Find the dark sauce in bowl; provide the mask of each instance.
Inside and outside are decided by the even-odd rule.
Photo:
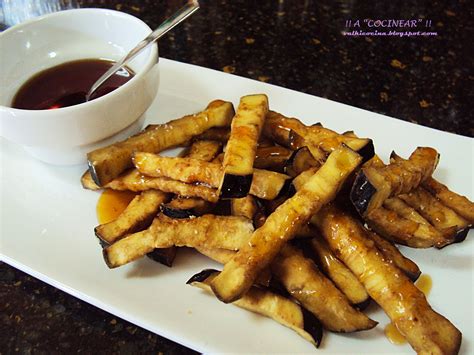
[[[111,61],[99,59],[83,59],[64,63],[45,70],[35,75],[23,84],[15,96],[12,103],[13,108],[33,110],[41,110],[54,109],[71,106],[86,102],[86,94],[97,79],[109,69],[115,63]],[[135,74],[130,68],[124,67],[107,80],[92,96],[90,100],[100,97],[114,90],[129,81]]]

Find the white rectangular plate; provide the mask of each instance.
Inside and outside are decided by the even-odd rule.
[[[318,350],[290,330],[268,319],[220,302],[198,289],[185,284],[189,277],[207,267],[218,266],[206,258],[188,251],[179,254],[174,266],[170,269],[146,258],[114,270],[109,270],[103,261],[99,244],[92,230],[97,224],[95,208],[99,193],[82,190],[79,179],[86,166],[57,167],[44,164],[29,157],[22,148],[1,138],[1,256],[4,261],[72,295],[154,332],[199,351],[209,353],[237,352],[242,353],[299,353],[304,352],[333,353],[414,353],[408,345],[394,346],[385,338],[383,330],[389,319],[375,306],[369,307],[368,314],[380,323],[374,330],[346,335],[325,333],[322,347]],[[251,80],[199,67],[161,59],[161,83],[159,95],[147,114],[148,123],[164,122],[201,109],[210,101],[217,98],[232,101],[237,105],[241,95],[264,92],[268,95],[271,108],[286,115],[298,117],[308,124],[319,122],[339,132],[353,130],[361,136],[373,138],[377,152],[386,160],[392,150],[405,157],[418,146],[433,146],[441,153],[441,160],[435,175],[455,191],[473,199],[473,139],[419,126],[331,101]],[[418,250],[403,248],[404,253],[415,260],[423,271],[432,277],[434,286],[428,299],[433,308],[453,322],[463,333],[462,354],[473,354],[473,269],[474,247],[472,230],[465,242],[439,250]]]

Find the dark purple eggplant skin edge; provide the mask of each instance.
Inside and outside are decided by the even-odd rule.
[[[284,196],[284,195],[289,197],[293,196],[296,191],[292,183],[293,179],[286,179],[281,189],[276,198],[278,198]]]
[[[205,269],[200,272],[193,275],[186,283],[187,284],[191,284],[195,282],[204,282],[207,278],[215,273],[217,273],[220,271],[213,269]]]
[[[220,198],[225,199],[235,198],[239,198],[247,196],[250,190],[251,185],[254,174],[242,175],[224,174],[224,179],[220,193]]]
[[[365,300],[356,304],[352,304],[352,306],[356,308],[361,311],[362,311],[368,307],[368,306],[371,302],[371,297],[367,297]]]
[[[357,174],[350,193],[350,199],[359,214],[362,216],[364,215],[368,207],[370,201],[375,192],[377,191],[373,185],[369,181],[361,169]]]
[[[307,146],[303,146],[293,151],[293,152],[287,160],[284,165],[283,173],[287,174],[287,169],[293,165],[296,158],[301,152],[304,149],[308,149]]]
[[[159,249],[155,249],[155,250],[146,254],[146,256],[154,261],[164,265],[168,267],[172,267],[174,259],[175,259],[175,255],[170,259],[169,257],[163,256],[163,255],[159,253]]]
[[[320,346],[323,335],[323,328],[321,322],[312,313],[301,307],[302,312],[303,316],[303,329],[311,335],[315,341],[315,346],[318,347]],[[213,269],[205,269],[200,272],[192,276],[185,284],[191,284],[195,282],[203,282],[212,275],[220,271]],[[271,291],[279,294],[281,290],[270,289]]]
[[[436,246],[437,249],[442,249],[450,245],[463,242],[466,238],[468,234],[470,229],[474,227],[471,224],[457,231],[456,232],[454,237],[451,243],[446,244],[440,247]]]
[[[362,164],[373,158],[375,154],[375,148],[372,139],[369,139],[369,140],[366,145],[364,145],[361,149],[357,151],[358,154],[362,156],[363,160],[362,159]]]
[[[405,275],[413,282],[414,282],[421,276],[422,272],[420,271],[416,273],[406,272],[405,271]]]
[[[96,234],[95,234],[97,238],[102,249],[103,249],[109,246],[111,244],[106,241],[102,239]]]
[[[303,329],[311,335],[315,341],[316,349],[320,346],[322,340],[323,334],[323,327],[321,323],[316,316],[304,308],[302,306],[301,308],[303,316]]]
[[[293,151],[289,158],[287,160],[285,164],[284,171],[286,173],[287,168],[293,165],[293,163],[296,157],[300,151],[302,149],[306,147],[302,147]]]
[[[192,209],[182,209],[184,210],[171,208],[169,206],[163,205],[162,204],[161,209],[162,213],[168,217],[178,219],[182,219],[189,218],[196,215]]]
[[[95,167],[91,161],[89,159],[88,162],[89,171],[93,180],[98,186],[102,186],[102,185],[97,174]]]
[[[103,248],[105,249],[102,249],[103,258],[107,266],[111,269],[115,268],[115,266],[112,266],[109,260],[107,252],[107,248]]]

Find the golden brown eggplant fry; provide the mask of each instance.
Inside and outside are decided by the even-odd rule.
[[[311,216],[325,204],[333,199],[347,177],[361,162],[361,157],[353,151],[345,147],[341,147],[333,152],[325,163],[294,196],[288,199],[269,216],[262,227],[256,230],[248,244],[244,245],[230,262],[226,264],[223,271],[212,283],[213,289],[218,298],[225,302],[231,302],[239,298],[250,288],[259,272],[268,265],[278,253],[284,243],[294,236],[300,226],[306,223]]]
[[[319,167],[313,167],[302,172],[297,176],[293,179],[292,184],[296,190],[300,189],[319,169]]]
[[[318,235],[311,239],[311,245],[316,255],[319,262],[318,264],[324,272],[345,295],[352,304],[358,306],[363,306],[368,303],[370,299],[364,287],[353,273],[334,255],[325,241],[325,240]]]
[[[219,100],[215,100],[210,103],[205,110],[199,113],[171,121],[165,124],[150,126],[142,132],[123,141],[93,151],[87,154],[90,173],[93,179],[97,185],[103,186],[118,176],[132,166],[131,156],[134,151],[144,151],[157,153],[169,148],[185,144],[193,137],[202,133],[209,128],[217,126],[229,126],[235,111],[231,103]]]
[[[197,246],[199,247],[194,248],[200,253],[219,263],[224,264],[226,263],[235,255],[236,251],[232,250],[225,249],[219,248],[213,248]],[[256,284],[263,286],[268,287],[272,278],[271,271],[268,267],[259,274],[256,280]]]
[[[370,159],[374,154],[373,144],[371,140],[367,139],[344,135],[339,134],[320,125],[306,126],[302,122],[295,118],[290,118],[273,111],[268,112],[264,129],[264,134],[273,138],[277,133],[281,136],[275,137],[287,142],[279,143],[296,150],[302,147],[307,146],[315,159],[322,163],[326,160],[328,154],[343,144],[356,151],[360,151],[365,160]]]
[[[190,158],[170,157],[165,157],[149,153],[135,152],[133,160],[137,168],[140,172],[148,177],[157,177],[167,178],[189,184],[196,184],[210,188],[217,188],[223,172],[222,166],[216,163],[202,161]],[[250,194],[263,199],[274,199],[280,192],[289,178],[287,175],[271,171],[258,169],[254,169],[250,190]]]
[[[461,343],[461,334],[451,322],[433,310],[428,303],[424,295],[408,278],[404,273],[384,258],[372,239],[368,238],[362,226],[353,218],[333,206],[327,206],[321,210],[313,220],[318,226],[322,234],[337,257],[345,263],[364,285],[369,294],[382,308],[387,314],[400,332],[407,340],[417,353],[426,354],[457,354]]]
[[[150,177],[163,177],[179,181],[190,184],[199,184],[206,185],[210,187],[216,188],[222,174],[222,168],[219,164],[207,162],[200,160],[184,157],[168,157],[155,154],[140,152],[135,152],[133,158],[134,164],[139,172]]]
[[[94,229],[96,236],[106,243],[111,244],[126,235],[148,227],[159,211],[162,203],[166,202],[170,197],[166,194],[157,190],[147,190],[149,191],[144,191],[133,199],[124,211],[115,220],[98,226]]]
[[[387,209],[395,212],[402,217],[413,221],[419,223],[429,226],[432,225],[421,215],[413,208],[398,197],[394,197],[389,199],[384,202],[383,206]]]
[[[443,204],[423,188],[421,187],[407,194],[403,194],[399,196],[401,199],[415,209],[425,218],[438,230],[442,232],[447,242],[444,246],[451,243],[460,242],[464,240],[470,228],[469,222],[460,216],[454,211]]]
[[[407,194],[403,194],[399,196],[403,201],[415,209],[434,226],[439,230],[446,229],[455,226],[461,228],[467,227],[470,223],[448,207],[445,206],[438,200],[423,188],[421,187]]]
[[[423,182],[423,187],[439,200],[446,206],[453,210],[462,217],[466,219],[470,224],[474,224],[474,203],[470,201],[467,197],[463,196],[451,191],[444,185],[431,177]]]
[[[210,211],[213,205],[210,202],[197,198],[175,197],[173,200],[166,204],[162,204],[162,212],[166,215],[180,218],[206,214]],[[185,156],[196,159],[206,161],[212,161],[222,150],[222,143],[214,140],[195,140],[188,149],[181,152],[180,156]],[[147,254],[148,257],[169,267],[171,267],[177,253],[178,248],[173,246],[168,248],[159,248]]]
[[[241,98],[236,114],[231,123],[231,133],[226,148],[222,165],[223,167],[223,173],[218,184],[220,198],[236,198],[243,197],[249,193],[252,180],[253,168],[257,145],[268,109],[268,99],[266,95],[262,94],[248,95]]]
[[[406,274],[413,282],[416,281],[421,274],[419,267],[413,261],[406,257],[400,252],[396,246],[389,241],[381,237],[372,231],[366,230],[366,235],[373,240],[377,248],[382,252],[385,259],[386,260],[396,266]]]
[[[222,143],[216,141],[208,140],[197,140],[192,143],[186,156],[189,158],[200,160],[208,162],[213,160],[222,150]]]
[[[351,193],[351,200],[360,215],[365,216],[370,212],[382,206],[385,200],[389,198],[403,193],[407,193],[418,187],[423,181],[430,177],[437,165],[439,157],[437,151],[432,148],[424,147],[419,147],[413,152],[408,160],[398,161],[394,161],[389,165],[381,167],[373,166],[364,166],[357,174]]]
[[[86,170],[81,177],[81,184],[84,189],[92,190],[94,191],[99,190],[102,188],[96,184],[92,178],[91,174],[90,174],[89,170]]]
[[[231,200],[231,214],[234,216],[240,216],[245,217],[250,220],[253,220],[258,208],[257,203],[252,195],[247,195],[246,197],[240,198],[236,198]]]
[[[304,257],[301,251],[287,244],[283,247],[278,255],[271,264],[272,271],[275,276],[282,284],[293,298],[294,298],[317,317],[327,329],[336,332],[351,332],[365,330],[375,327],[377,323],[369,318],[361,312],[351,307],[348,300],[317,268],[313,261]]]
[[[232,303],[239,307],[268,317],[293,330],[298,334],[318,348],[322,337],[322,328],[320,323],[314,316],[292,301],[282,296],[265,289],[252,286],[242,298]],[[204,270],[191,278],[187,283],[200,288],[212,294],[213,292],[210,286],[213,279],[220,273],[215,270]]]
[[[104,258],[108,266],[112,268],[123,265],[139,258],[156,248],[166,248],[174,246],[221,248],[232,250],[237,250],[243,242],[248,241],[254,229],[251,221],[243,217],[225,216],[205,215],[200,217],[185,219],[172,219],[160,214],[148,229],[128,236],[103,249]]]
[[[105,187],[115,190],[128,190],[138,192],[151,189],[155,189],[185,197],[197,197],[210,202],[217,202],[218,199],[217,190],[203,185],[189,184],[167,178],[159,177],[149,177],[142,174],[137,169],[133,169],[119,177],[106,184]]]
[[[442,233],[437,230],[432,226],[410,220],[399,215],[395,212],[382,207],[370,212],[364,219],[372,230],[387,239],[396,243],[406,245],[415,248],[427,248],[435,246],[439,248],[451,242],[445,238]]]

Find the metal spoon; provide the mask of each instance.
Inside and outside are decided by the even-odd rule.
[[[86,96],[86,101],[90,100],[92,94],[107,80],[144,49],[156,41],[169,31],[187,18],[200,8],[197,0],[191,0],[184,6],[163,22],[153,32],[140,42],[122,58],[118,61],[93,84]]]

